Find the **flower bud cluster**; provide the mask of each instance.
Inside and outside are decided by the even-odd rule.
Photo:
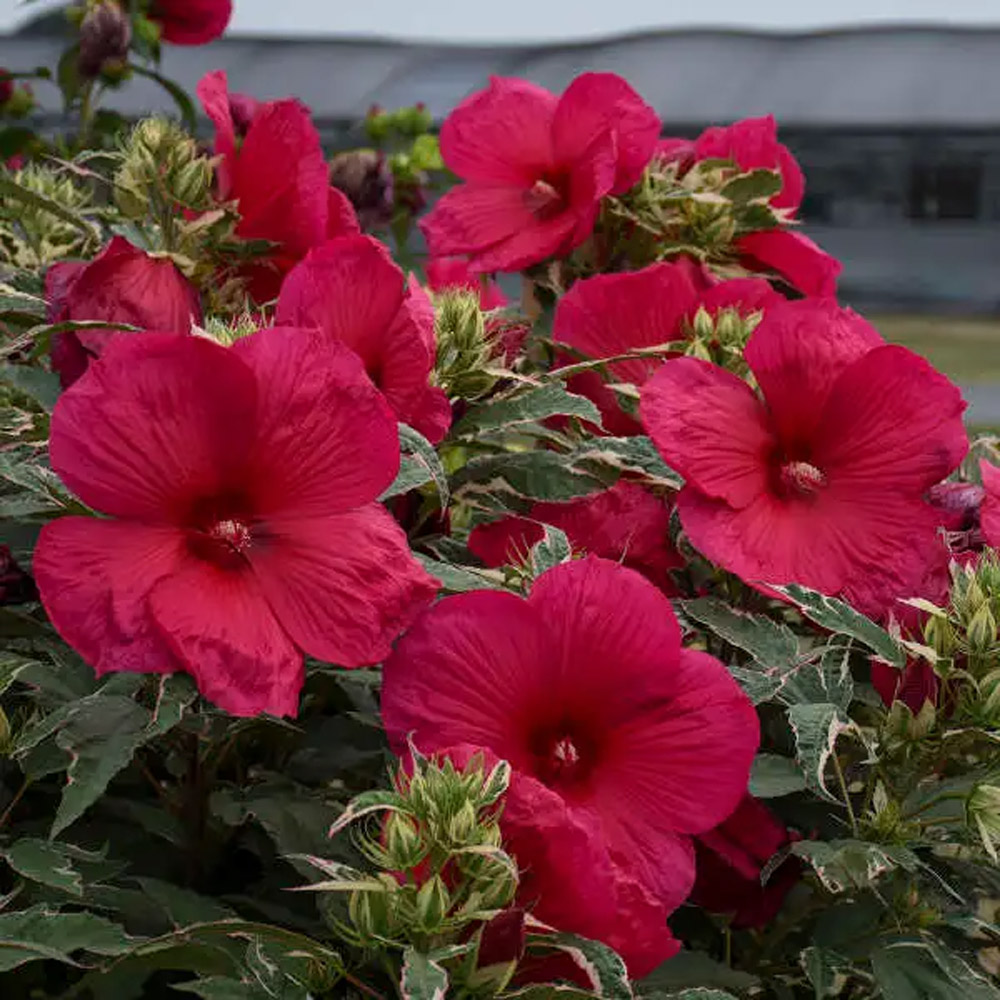
[[[360,947],[413,946],[424,949],[457,943],[511,902],[517,887],[517,869],[512,859],[502,850],[498,806],[510,780],[510,767],[503,761],[486,771],[482,755],[473,756],[462,769],[446,759],[440,762],[424,759],[414,752],[411,766],[400,768],[394,777],[394,792],[366,793],[351,803],[330,834],[336,833],[358,818],[380,816],[381,822],[370,825],[355,837],[359,850],[378,870],[373,876],[347,871],[339,882],[323,883],[322,888],[349,892],[348,924],[337,923],[339,933]]]
[[[119,80],[126,71],[129,47],[132,39],[132,30],[129,15],[116,0],[97,0],[88,4],[80,24],[77,68],[82,79],[89,80],[102,76],[110,80]]]
[[[48,211],[41,202],[9,199],[0,210],[0,245],[14,266],[26,269],[43,269],[53,262],[82,254],[88,241],[85,228],[75,225],[64,216]],[[31,162],[16,172],[12,178],[21,188],[57,205],[67,213],[82,219],[92,204],[91,193],[67,171]]]
[[[749,369],[744,359],[743,352],[747,342],[763,317],[763,313],[759,311],[742,316],[736,308],[725,308],[714,314],[700,307],[688,325],[687,338],[680,346],[684,354],[708,361],[744,377],[748,375]]]
[[[498,381],[497,369],[502,368],[504,350],[499,330],[492,331],[487,328],[478,296],[469,290],[454,288],[435,295],[435,331],[437,347],[435,379],[450,397],[474,400],[486,395]]]

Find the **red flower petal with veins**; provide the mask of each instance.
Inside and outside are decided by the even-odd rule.
[[[100,673],[116,670],[168,672],[180,669],[192,673],[202,694],[233,714],[295,714],[303,678],[303,651],[350,667],[377,662],[388,653],[390,643],[432,597],[437,587],[411,556],[404,535],[375,500],[396,475],[399,458],[395,419],[352,352],[307,330],[273,328],[250,335],[230,350],[204,338],[164,334],[115,338],[85,375],[61,396],[52,415],[50,450],[52,467],[80,498],[112,519],[65,517],[43,527],[33,565],[42,601],[56,630]]]
[[[229,23],[232,13],[232,0],[155,0],[149,17],[160,25],[162,39],[176,45],[201,45],[211,42],[222,35]]]
[[[667,598],[636,572],[591,555],[553,568],[536,580],[526,601],[510,593],[474,592],[444,599],[423,615],[402,638],[384,666],[382,717],[394,746],[403,750],[408,734],[425,753],[476,746],[510,762],[514,773],[501,823],[505,839],[524,872],[520,900],[547,924],[605,941],[622,952],[633,976],[641,976],[678,949],[664,920],[688,895],[694,880],[692,835],[711,830],[733,810],[744,793],[759,734],[755,710],[722,664],[706,654],[680,649],[680,632]]]

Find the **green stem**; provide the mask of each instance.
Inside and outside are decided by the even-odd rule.
[[[86,148],[89,137],[89,133],[95,110],[96,86],[94,81],[89,81],[84,84],[81,92],[80,115],[80,122],[76,142],[77,150],[81,151]]]
[[[29,778],[25,775],[20,787],[5,810],[0,818],[0,829],[4,828],[9,820],[15,808],[26,792],[31,783]]]
[[[857,820],[851,800],[845,776],[838,756],[835,752],[832,756],[835,771],[844,799],[844,804],[847,810],[851,826],[852,834],[856,839],[859,835],[859,828]]]

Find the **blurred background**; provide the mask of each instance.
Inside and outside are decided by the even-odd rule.
[[[203,72],[223,67],[233,89],[264,99],[295,94],[308,104],[330,150],[364,143],[358,124],[373,103],[388,109],[423,102],[437,121],[492,73],[525,77],[558,92],[582,70],[610,70],[627,78],[663,118],[667,135],[695,135],[707,126],[770,113],[806,173],[805,231],[844,263],[841,298],[872,316],[884,336],[912,345],[961,382],[971,400],[975,424],[1000,426],[1000,0],[722,0],[698,5],[667,0],[471,3],[401,0],[349,5],[322,0],[237,0],[228,35],[208,47],[164,49],[163,72],[191,92]],[[0,0],[0,66],[54,65],[68,31],[58,2]],[[173,110],[168,96],[154,84],[137,78],[105,102],[126,114]],[[55,125],[60,104],[55,93],[49,105]]]

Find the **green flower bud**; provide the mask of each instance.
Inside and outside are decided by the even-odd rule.
[[[978,711],[983,721],[988,725],[1000,728],[1000,670],[994,670],[979,683],[979,692]]]
[[[4,114],[13,118],[22,118],[32,111],[36,103],[33,92],[29,86],[22,85],[14,88],[9,98],[5,101],[0,109]]]
[[[971,653],[986,654],[993,648],[997,640],[997,625],[993,614],[988,604],[984,602],[980,604],[965,628]]]
[[[435,332],[437,347],[435,370],[436,381],[449,396],[470,400],[476,399],[490,392],[498,378],[486,370],[497,353],[493,339],[487,335],[483,314],[476,294],[463,289],[450,289],[435,297]]]
[[[427,847],[424,843],[417,825],[412,818],[402,813],[395,812],[390,814],[386,822],[384,832],[385,850],[389,863],[395,871],[405,871],[417,866],[427,854]]]
[[[968,823],[978,834],[983,846],[994,862],[1000,862],[997,849],[1000,844],[1000,786],[985,783],[977,786],[969,797],[966,806]]]
[[[1,707],[0,709],[0,755],[5,757],[9,755],[13,748],[12,731],[7,715]]]
[[[447,889],[440,875],[434,875],[418,889],[416,902],[417,918],[419,925],[428,932],[432,932],[438,929],[445,919],[451,906],[451,900]]]

